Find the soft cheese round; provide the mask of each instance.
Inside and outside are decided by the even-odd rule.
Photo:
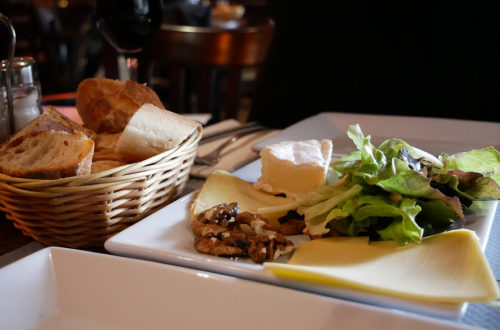
[[[332,153],[332,142],[329,140],[304,140],[302,141],[287,141],[271,145],[265,148],[260,152],[260,156],[262,163],[261,175],[255,185],[256,188],[274,194],[279,194],[283,193],[289,196],[306,193],[313,189],[325,184],[326,177]]]
[[[298,141],[286,141],[275,144],[267,149],[275,158],[292,162],[297,165],[312,163],[316,163],[320,164],[329,163],[332,151],[332,144],[330,140],[322,140],[322,141],[311,139],[310,140]]]

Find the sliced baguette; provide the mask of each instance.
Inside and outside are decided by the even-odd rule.
[[[44,110],[42,114],[23,127],[10,137],[5,143],[0,146],[0,154],[5,147],[13,141],[25,135],[27,135],[33,132],[48,130],[63,131],[71,133],[79,131],[83,132],[86,135],[91,138],[95,138],[96,134],[95,132],[75,122],[51,106],[47,106]]]
[[[74,176],[91,174],[92,157],[94,150],[94,142],[88,136],[81,132],[70,133],[63,131],[47,130],[28,133],[10,142],[0,154],[0,172],[10,176],[17,177],[39,179],[55,179]]]
[[[151,104],[145,104],[133,115],[120,136],[116,145],[115,150],[126,159],[132,161],[140,161],[173,148],[179,145],[186,139],[194,133],[196,129],[201,129],[201,124],[173,112],[159,108]]]
[[[72,133],[78,131],[82,132],[89,137],[94,138],[96,134],[93,130],[87,128],[75,122],[51,106],[46,107],[41,115],[22,128],[15,134],[15,138],[37,131],[48,130],[64,131]]]

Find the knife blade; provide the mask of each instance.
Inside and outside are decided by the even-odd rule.
[[[258,128],[260,128],[264,129],[266,127],[256,122],[250,122],[239,126],[226,129],[220,131],[205,137],[204,135],[198,144],[203,144],[217,140],[223,138],[228,137],[232,135],[254,130]]]

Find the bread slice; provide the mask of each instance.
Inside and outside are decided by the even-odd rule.
[[[58,131],[64,131],[72,133],[77,131],[81,131],[86,135],[92,138],[96,135],[94,131],[87,128],[75,122],[51,106],[49,106],[44,109],[43,113],[28,124],[22,128],[15,134],[14,138],[20,137],[20,136],[28,134],[32,132],[52,129]]]
[[[0,154],[5,147],[13,141],[23,136],[34,132],[46,130],[50,130],[63,131],[71,133],[81,131],[90,138],[94,138],[97,134],[95,132],[75,122],[51,106],[47,106],[44,110],[42,114],[23,127],[10,137],[5,143],[0,146]]]
[[[17,177],[40,179],[55,179],[73,176],[90,174],[94,147],[94,141],[80,131],[73,133],[69,133],[64,131],[48,130],[43,130],[30,133],[22,136],[10,142],[0,154],[0,172],[10,176]]]
[[[151,104],[145,104],[134,114],[120,136],[116,145],[115,150],[122,155],[125,159],[133,161],[140,161],[173,148],[177,146],[194,133],[195,129],[201,129],[201,124],[173,112],[159,108]]]
[[[99,161],[95,161],[92,163],[91,174],[99,173],[100,172],[114,168],[121,166],[126,165],[126,163],[122,161],[114,160],[97,160]]]
[[[98,133],[106,132],[111,133],[118,133],[122,131],[132,116],[143,104],[148,103],[153,104],[160,108],[164,108],[164,106],[156,93],[150,87],[131,81],[121,82],[121,81],[103,78],[89,78],[84,80],[79,84],[76,95],[76,106],[79,114],[86,126],[92,129]]]

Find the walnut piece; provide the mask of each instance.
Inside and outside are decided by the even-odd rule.
[[[239,204],[235,202],[228,204],[220,204],[201,212],[191,224],[192,229],[195,236],[194,247],[198,252],[206,254],[229,257],[250,257],[254,262],[259,263],[267,261],[272,261],[284,254],[291,252],[294,248],[293,243],[287,239],[280,233],[278,228],[272,225],[266,218],[261,215],[248,212],[239,213]],[[242,231],[240,226],[244,224],[249,225],[256,234],[247,234]]]

